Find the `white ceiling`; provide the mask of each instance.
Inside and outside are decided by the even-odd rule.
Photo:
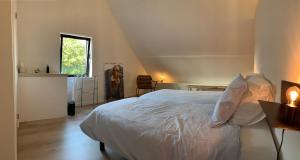
[[[238,72],[244,73],[253,71],[254,33],[254,22],[257,0],[157,0],[108,0],[113,13],[118,20],[129,41],[135,52],[142,62],[148,72],[152,74],[163,73],[169,76],[169,81],[174,81],[200,83],[210,80],[215,79],[215,83],[226,83],[232,76]],[[239,63],[242,59],[246,63]]]

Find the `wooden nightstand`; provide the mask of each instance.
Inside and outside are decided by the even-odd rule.
[[[273,137],[274,142],[277,150],[277,160],[280,159],[280,155],[281,149],[283,143],[283,139],[285,130],[287,130],[300,131],[300,127],[299,118],[298,116],[293,122],[286,121],[286,106],[279,103],[270,102],[264,101],[259,101],[260,104],[266,116],[267,121],[271,132]],[[283,129],[282,130],[282,137],[280,145],[276,139],[276,137],[273,128]],[[295,108],[295,110],[296,114],[300,113],[300,112],[296,110],[300,110],[299,108]]]

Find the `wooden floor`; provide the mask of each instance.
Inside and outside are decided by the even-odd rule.
[[[123,159],[117,154],[108,148],[104,154],[99,151],[99,146],[98,142],[94,141],[82,133],[79,127],[80,123],[84,118],[92,109],[92,107],[86,107],[83,109],[78,109],[75,117],[70,118],[57,119],[49,120],[45,120],[33,122],[21,123],[18,132],[18,160],[116,160]]]

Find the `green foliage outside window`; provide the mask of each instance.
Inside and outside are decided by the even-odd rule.
[[[64,38],[66,37],[63,38],[62,59],[61,70],[62,74],[77,75],[82,75],[86,74],[87,62],[87,42],[86,40],[82,40],[70,38]]]

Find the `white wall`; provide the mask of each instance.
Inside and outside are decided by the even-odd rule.
[[[262,0],[259,4],[257,12],[256,23],[255,65],[255,71],[264,73],[277,87],[277,101],[280,102],[280,80],[287,80],[300,83],[300,29],[300,1],[296,0]],[[284,158],[287,160],[297,160],[300,156],[299,147],[300,149],[300,132],[286,131],[285,140],[283,147]],[[280,141],[279,135],[280,131],[276,131]]]
[[[176,0],[163,0],[159,1],[151,0],[108,0],[114,14],[118,19],[121,25],[136,53],[143,63],[147,72],[152,74],[158,81],[160,73],[166,76],[165,82],[180,82],[208,84],[227,84],[238,72],[245,73],[253,72],[254,38],[254,22],[257,0]]]
[[[104,97],[104,74],[103,67],[105,62],[113,62],[122,63],[125,67],[125,96],[130,96],[135,94],[135,81],[137,75],[145,73],[144,68],[135,55],[130,45],[124,36],[110,9],[107,4],[106,0],[53,0],[41,1],[23,0],[18,2],[18,36],[19,62],[23,62],[28,71],[32,71],[33,69],[38,67],[43,70],[45,70],[46,65],[49,64],[52,72],[59,72],[59,57],[60,41],[59,36],[61,32],[88,36],[93,38],[93,75],[99,76],[99,96],[100,102]]]
[[[16,160],[16,118],[14,102],[14,79],[13,60],[14,56],[13,52],[13,38],[12,23],[11,19],[12,11],[11,0],[0,0],[0,25],[1,23],[0,32],[0,71],[1,75],[0,80],[0,135],[1,133],[0,140],[1,147],[0,150],[0,160]]]
[[[15,14],[17,13],[17,0],[12,0],[12,20],[13,30],[13,53],[14,53],[13,57],[14,75],[14,104],[16,111],[15,111],[17,115],[18,111],[17,94],[18,84],[18,73],[17,71],[18,65],[17,66],[18,61],[18,52],[17,35],[17,18]],[[19,127],[19,122],[17,118],[17,127]]]

